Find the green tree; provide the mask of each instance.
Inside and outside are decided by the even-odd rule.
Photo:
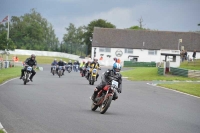
[[[15,46],[12,40],[11,39],[7,39],[7,33],[8,32],[4,31],[0,33],[0,50],[11,49],[9,50],[14,50],[15,48]],[[7,45],[8,43],[8,47]]]
[[[18,17],[16,16],[12,16],[10,26],[10,37],[14,42],[16,44],[17,48],[22,49],[42,50],[47,50],[56,51],[58,48],[59,43],[58,39],[55,34],[53,27],[46,19],[42,17],[40,13],[38,13],[35,9],[31,9],[30,13],[27,13],[22,16]]]
[[[92,36],[92,32],[93,34],[94,27],[109,28],[116,28],[116,27],[115,25],[111,23],[106,21],[107,20],[99,19],[98,20],[94,20],[89,23],[85,28],[86,32],[84,34],[84,41],[87,46],[88,44],[88,53],[91,53],[91,43],[90,39]]]
[[[83,44],[83,40],[84,30],[83,26],[81,26],[77,28],[76,28],[74,24],[70,23],[69,25],[70,26],[66,28],[67,33],[65,35],[64,33],[63,42],[65,43],[62,43],[62,52],[65,52],[75,54],[81,54],[81,51],[80,53]]]
[[[138,26],[132,26],[129,28],[127,29],[139,30],[143,30],[145,28],[141,28]]]
[[[197,25],[200,26],[200,23]]]

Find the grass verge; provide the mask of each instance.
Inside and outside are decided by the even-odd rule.
[[[175,83],[171,84],[158,84],[158,86],[160,86],[175,90],[186,93],[196,96],[200,97],[200,84],[198,83]]]
[[[23,68],[19,67],[12,67],[14,68],[2,69],[0,71],[0,84],[6,81],[7,80],[20,76],[21,72],[21,69]]]
[[[61,58],[63,61],[69,62],[67,61],[71,60],[67,58],[57,57],[42,56],[36,56],[37,63],[40,64],[51,64],[55,58],[56,59],[57,59],[58,62]],[[15,55],[16,56],[20,59],[18,60],[22,62],[25,61],[28,57],[29,59],[30,55]],[[10,55],[9,58],[9,59],[13,59],[12,58],[14,55]]]
[[[196,61],[188,62],[186,61],[181,63],[180,68],[188,69],[193,70],[200,70],[200,60],[198,59],[194,60]]]
[[[138,81],[144,81],[161,80],[171,81],[174,80],[184,81],[187,80],[198,80],[195,78],[191,78],[176,76],[171,75],[161,76],[157,74],[157,69],[159,68],[153,67],[137,67],[130,70],[129,70],[122,72],[121,73],[123,77],[128,77],[129,80]]]
[[[0,133],[6,133],[1,129],[0,129]]]

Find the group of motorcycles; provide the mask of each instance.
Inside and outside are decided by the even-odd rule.
[[[72,70],[73,68],[75,72],[78,72],[79,68],[79,65],[67,65],[63,66],[52,66],[52,73],[53,75],[57,74],[59,77],[59,78],[63,75],[64,75],[63,71],[64,72],[63,70],[66,70],[69,74]],[[58,68],[58,72],[57,70]]]
[[[95,99],[96,102],[94,103],[92,100],[91,110],[94,111],[99,107],[100,109],[100,113],[103,114],[105,113],[110,106],[111,103],[115,92],[117,92],[118,88],[118,84],[117,79],[113,78],[111,78],[111,79],[105,87],[100,91]],[[67,65],[65,66],[52,66],[52,73],[53,75],[57,74],[59,77],[60,78],[63,74],[63,69],[64,69],[70,73],[73,68],[75,72],[78,72],[80,70],[81,77],[86,77],[89,82],[90,85],[94,85],[95,80],[96,82],[96,77],[98,73],[99,72],[97,71],[102,69],[98,69],[87,67],[81,67],[80,69],[78,65],[73,66],[71,65]],[[25,86],[28,81],[29,83],[29,79],[31,75],[31,72],[33,68],[27,65],[26,70],[24,73],[23,81]],[[58,68],[58,71],[55,70]],[[89,73],[89,77],[88,75]]]

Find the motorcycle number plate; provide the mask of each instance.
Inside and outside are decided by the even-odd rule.
[[[32,67],[27,67],[28,72],[29,71],[32,71]]]
[[[97,70],[95,69],[93,69],[93,73],[96,73]]]
[[[112,85],[116,85],[114,86],[118,87],[118,82],[114,80],[112,80]]]

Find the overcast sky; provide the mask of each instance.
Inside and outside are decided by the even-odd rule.
[[[127,28],[134,25],[139,25],[138,21],[141,15],[144,21],[145,28],[156,29],[162,31],[195,31],[200,30],[200,26],[196,26],[200,21],[200,0],[0,0],[0,21],[8,14],[12,16],[20,16],[26,13],[29,13],[31,8],[34,8],[53,25],[56,34],[60,41],[62,40],[63,36],[66,32],[64,27],[68,27],[69,23],[74,23],[77,27],[82,25],[86,25],[92,20],[101,18],[106,20],[114,24],[118,28]]]

